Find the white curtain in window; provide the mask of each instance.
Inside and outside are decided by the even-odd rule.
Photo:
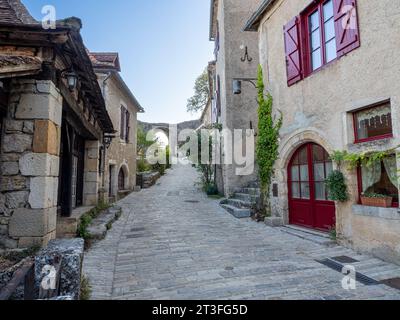
[[[381,162],[376,163],[370,167],[362,167],[362,176],[363,192],[365,192],[371,187],[378,182],[381,178],[382,173],[381,170]]]
[[[388,157],[383,160],[386,171],[389,177],[392,184],[397,188],[398,188],[399,184],[399,179],[397,169],[396,157],[394,156],[390,157]]]

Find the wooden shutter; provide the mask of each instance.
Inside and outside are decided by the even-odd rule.
[[[358,21],[356,0],[334,0],[334,7],[335,27],[337,47],[337,52],[338,58],[352,51],[360,46],[360,42]]]
[[[288,87],[292,85],[303,79],[303,74],[301,58],[301,48],[300,25],[300,17],[295,17],[284,27],[284,31],[285,49]]]
[[[126,134],[125,141],[128,142],[129,142],[130,125],[130,114],[128,110],[126,110]]]
[[[123,139],[125,138],[125,115],[126,117],[125,110],[125,109],[122,105],[121,108],[121,114],[120,131],[120,138]]]

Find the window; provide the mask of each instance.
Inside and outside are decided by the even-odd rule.
[[[358,111],[353,114],[354,122],[355,138],[355,142],[357,143],[386,138],[393,136],[392,125],[391,108],[390,101],[382,104],[371,107]]]
[[[329,0],[325,2],[318,4],[316,9],[308,16],[309,44],[311,66],[311,70],[314,71],[337,58],[336,37],[335,33],[334,16],[333,0]]]
[[[357,11],[357,0],[314,0],[311,5],[304,10],[299,16],[295,17],[284,26],[284,36],[288,87],[300,81],[318,69],[340,57],[354,50],[360,46],[360,42]]]
[[[123,106],[121,106],[121,114],[120,133],[120,138],[126,142],[128,143],[129,141],[130,125],[130,114],[128,110]]]
[[[395,155],[385,158],[383,161],[375,163],[375,164],[369,167],[359,167],[358,171],[359,179],[359,188],[360,194],[365,193],[381,194],[393,197],[393,206],[398,207],[399,201],[399,197],[397,169],[396,156]]]

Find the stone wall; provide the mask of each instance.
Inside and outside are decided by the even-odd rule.
[[[13,80],[11,87],[8,115],[4,120],[4,129],[2,134],[1,153],[0,212],[0,246],[12,248],[46,244],[49,240],[55,238],[56,228],[59,163],[60,131],[62,112],[62,98],[52,81],[20,80]]]
[[[104,189],[109,196],[116,198],[118,194],[118,174],[122,167],[126,171],[124,172],[128,173],[125,185],[127,190],[133,190],[136,184],[136,168],[137,114],[137,110],[136,106],[132,104],[130,99],[124,91],[120,87],[116,78],[117,77],[111,77],[107,82],[107,84],[104,89],[104,96],[106,103],[107,110],[109,114],[115,129],[117,131],[110,147],[107,149],[106,154],[104,178]],[[128,109],[130,113],[130,122],[129,141],[128,143],[120,139],[121,105]],[[113,166],[111,177],[112,190],[110,190],[110,166]],[[105,76],[100,74],[98,76],[100,80]]]
[[[260,0],[243,1],[239,0],[219,0],[218,12],[217,17],[219,26],[220,40],[220,49],[218,53],[216,64],[216,74],[219,75],[221,82],[221,119],[223,127],[230,130],[239,129],[245,130],[250,128],[250,122],[252,122],[253,128],[257,128],[258,122],[258,117],[257,112],[258,106],[256,101],[257,95],[256,89],[249,83],[243,82],[241,95],[233,95],[233,78],[257,78],[257,69],[259,61],[258,56],[258,43],[257,34],[253,33],[243,32],[243,26],[247,20],[258,7]],[[236,169],[241,166],[226,164],[222,165],[218,180],[220,185],[223,179],[224,191],[224,195],[229,195],[236,187],[244,187],[249,183],[257,180],[258,176],[256,170],[253,175],[241,176],[236,173]],[[244,46],[248,46],[248,52],[253,61],[250,62],[246,61],[242,63],[241,59],[245,54]]]
[[[400,128],[399,124],[400,112],[400,84],[397,78],[400,70],[400,58],[397,52],[400,43],[398,33],[400,26],[400,8],[395,1],[387,0],[377,1],[369,0],[357,1],[358,7],[361,47],[333,62],[291,87],[287,87],[287,81],[283,29],[284,25],[309,5],[310,0],[278,0],[261,22],[259,31],[260,57],[265,73],[265,79],[274,99],[274,108],[283,112],[284,120],[281,136],[280,158],[276,167],[275,183],[279,184],[279,196],[273,199],[274,215],[282,218],[282,222],[289,223],[288,200],[287,167],[291,157],[298,147],[307,142],[314,142],[320,144],[329,152],[336,150],[362,151],[385,150],[398,146],[400,142]],[[337,231],[341,242],[358,249],[369,252],[395,262],[399,262],[400,252],[400,216],[396,211],[387,213],[371,212],[365,207],[357,208],[358,195],[356,170],[346,172],[351,198],[348,203],[337,205]],[[354,144],[354,133],[351,112],[386,99],[391,99],[394,138],[371,143]]]

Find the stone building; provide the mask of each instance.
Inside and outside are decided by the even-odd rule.
[[[19,0],[0,0],[0,73],[1,145],[0,160],[1,164],[0,187],[0,246],[10,248],[44,245],[51,239],[56,238],[56,227],[62,217],[70,217],[77,208],[83,206],[93,206],[97,204],[101,185],[100,164],[104,155],[103,140],[105,135],[114,132],[95,73],[80,34],[81,20],[74,18],[58,21],[55,29],[45,30],[40,23],[34,20]]]
[[[120,75],[121,70],[120,65],[119,58],[117,53],[90,53],[93,66],[98,78],[99,84],[102,90],[108,113],[116,130],[115,136],[107,150],[105,160],[103,181],[105,197],[105,201],[115,201],[133,190],[136,185],[137,131],[137,112],[143,113],[144,110],[130,90]]]
[[[258,40],[255,34],[243,32],[243,25],[258,6],[261,0],[211,0],[210,41],[215,42],[215,62],[211,63],[209,69],[214,75],[211,87],[213,121],[221,124],[223,129],[238,130],[256,129],[258,124],[256,90],[253,85],[244,79],[255,79],[257,75],[258,59]],[[230,165],[226,153],[221,152],[222,157],[221,161],[222,165],[218,166],[217,177],[219,191],[227,196],[231,194],[235,188],[247,186],[250,182],[257,180],[257,173],[250,175],[238,175],[235,169],[241,166],[234,162]],[[233,81],[238,78],[242,79],[243,91],[241,95],[235,95],[233,91]]]
[[[324,182],[327,176],[336,166],[328,157],[335,149],[352,153],[395,150],[400,143],[400,83],[398,79],[400,68],[400,59],[397,52],[400,45],[400,7],[398,1],[384,0],[379,1],[367,0],[320,0],[311,2],[307,0],[264,0],[245,26],[246,31],[258,31],[259,38],[260,60],[264,70],[267,87],[274,99],[274,108],[284,113],[284,123],[281,133],[280,156],[276,166],[274,208],[274,217],[270,222],[277,224],[294,224],[309,228],[324,230],[335,228],[340,242],[357,249],[371,253],[381,258],[400,263],[400,222],[397,172],[400,168],[395,153],[370,167],[363,166],[355,169],[341,168],[345,172],[351,199],[345,203],[336,203],[329,200]],[[363,192],[390,195],[393,199],[393,208],[381,208],[361,205],[360,196]]]

